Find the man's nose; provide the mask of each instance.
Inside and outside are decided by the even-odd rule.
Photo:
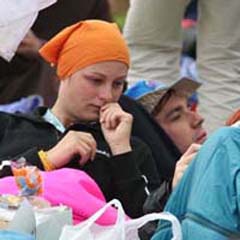
[[[204,121],[204,118],[196,111],[191,111],[191,115],[192,123],[193,127],[198,128],[196,127],[201,127]]]

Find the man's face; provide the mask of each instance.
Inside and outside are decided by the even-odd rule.
[[[99,117],[99,112],[101,107],[107,103],[112,102],[117,102],[122,92],[128,69],[126,65],[123,63],[115,61],[106,61],[89,66],[80,70],[74,74],[68,79],[62,81],[60,86],[59,93],[59,100],[61,104],[61,108],[65,114],[65,118],[69,118],[68,121],[76,122],[77,121],[96,121]]]
[[[202,125],[204,119],[196,112],[190,110],[187,104],[187,97],[177,96],[176,94],[172,94],[165,104],[164,104],[159,112],[155,116],[155,118],[158,123],[164,130],[172,140],[179,149],[181,153],[184,153],[191,144],[194,143],[202,144],[206,140],[207,134]]]

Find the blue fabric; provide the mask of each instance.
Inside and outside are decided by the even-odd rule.
[[[22,98],[18,101],[17,101],[7,104],[0,105],[0,111],[11,113],[21,112],[22,113],[28,113],[33,111],[38,107],[43,105],[43,99],[41,96],[37,95],[30,95],[30,96],[23,98]]]
[[[124,94],[129,97],[136,100],[147,94],[152,93],[160,89],[165,90],[170,88],[171,86],[165,84],[161,82],[157,81],[139,80],[138,82],[131,86],[126,90]],[[196,67],[196,61],[190,57],[185,55],[184,54],[181,58],[180,65],[181,65],[180,72],[181,77],[186,77],[198,82],[199,82],[198,79]],[[197,93],[193,93],[193,95],[189,97],[188,102],[189,106],[198,104],[198,95]]]
[[[33,240],[36,239],[32,236],[25,234],[14,232],[13,231],[1,230],[0,233],[0,240]]]
[[[47,122],[48,122],[54,126],[55,126],[56,129],[62,133],[64,133],[66,129],[59,119],[56,117],[50,109],[47,109],[46,113],[43,116],[44,120]]]
[[[183,54],[181,57],[180,62],[180,75],[188,77],[194,81],[196,81],[202,83],[199,79],[197,70],[196,61],[191,57],[187,55]]]
[[[240,239],[240,216],[239,212],[240,196],[240,128],[228,127],[224,127],[216,132],[205,142],[196,158],[192,162],[178,185],[171,195],[164,210],[172,213],[181,221],[184,240],[203,239],[219,240],[236,239]],[[171,231],[170,226],[162,222],[159,226],[152,240],[163,240],[171,239]],[[230,238],[236,234],[237,238]]]
[[[196,0],[191,0],[189,4],[186,9],[184,16],[185,19],[189,19],[196,20],[198,19],[198,14],[197,10],[198,6],[196,5],[198,5],[198,1]]]
[[[155,81],[139,80],[141,81],[139,81],[127,89],[124,94],[129,97],[133,99],[137,100],[147,94],[152,93],[160,89],[164,90],[169,88],[169,86],[168,86],[163,83],[162,83]],[[188,99],[188,103],[189,107],[193,106],[197,106],[199,101],[198,100],[198,96],[197,92],[194,92]]]
[[[154,92],[159,89],[165,89],[169,88],[163,83],[162,83],[155,81],[151,81],[141,80],[126,90],[124,94],[131,98],[136,99],[138,99],[147,94]]]

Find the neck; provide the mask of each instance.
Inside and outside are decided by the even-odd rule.
[[[72,120],[64,110],[59,106],[58,102],[57,101],[51,109],[52,112],[64,126],[66,128],[70,125],[71,125],[73,121]]]

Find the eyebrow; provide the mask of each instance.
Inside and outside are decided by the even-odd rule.
[[[85,73],[85,75],[96,74],[94,75],[99,75],[101,77],[105,78],[106,76],[107,75],[97,72],[91,72],[89,73]],[[121,80],[125,81],[125,80],[127,76],[125,75],[124,75],[117,77],[116,80]]]
[[[85,75],[92,75],[90,74],[98,75],[102,77],[106,77],[104,74],[96,72],[88,72],[90,73],[85,73]]]

